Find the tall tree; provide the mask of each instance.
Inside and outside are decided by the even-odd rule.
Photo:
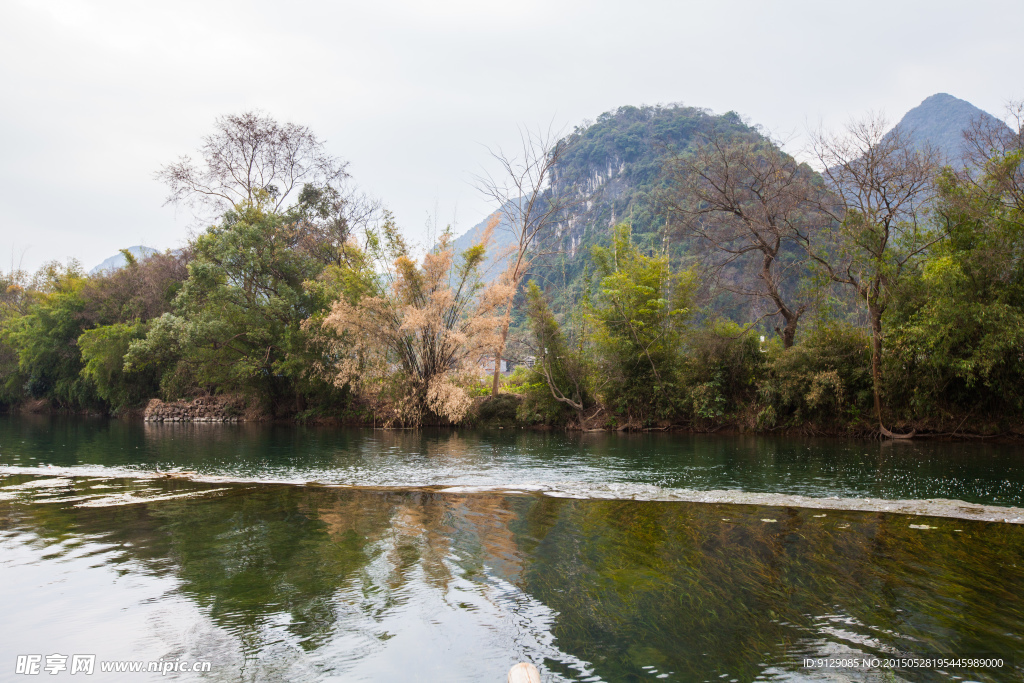
[[[478,178],[478,187],[485,196],[499,203],[501,219],[496,228],[508,230],[512,233],[511,247],[505,254],[499,254],[499,261],[508,264],[500,277],[507,286],[507,297],[495,352],[492,394],[499,393],[500,367],[508,336],[514,299],[522,281],[538,254],[532,250],[539,237],[564,218],[573,201],[565,196],[552,192],[551,184],[559,162],[566,150],[565,144],[557,139],[557,134],[549,128],[545,133],[521,130],[520,148],[516,154],[509,154],[500,149],[490,151],[501,171],[497,176],[487,175]]]
[[[666,166],[673,187],[666,197],[668,206],[682,217],[683,232],[698,239],[711,253],[706,265],[717,285],[727,291],[770,303],[765,317],[780,315],[784,325],[776,328],[786,349],[793,346],[800,318],[812,303],[812,297],[800,289],[800,279],[806,272],[808,259],[800,236],[816,229],[824,217],[813,201],[820,192],[811,168],[798,162],[771,141],[757,134],[725,130],[713,125],[709,131],[697,134],[692,150],[669,161]]]
[[[370,232],[367,247],[373,262],[369,264],[376,272],[371,289],[357,299],[343,296],[334,302],[331,312],[322,323],[323,329],[336,335],[338,342],[322,368],[338,386],[349,385],[377,410],[383,408],[385,422],[418,425],[431,415],[455,423],[462,419],[473,402],[461,384],[478,381],[478,367],[483,354],[494,348],[501,304],[508,300],[506,288],[499,282],[485,288],[479,276],[489,236],[459,255],[454,252],[449,231],[443,234],[437,246],[417,265],[406,242],[388,216],[378,232]]]
[[[125,368],[136,371],[149,370],[151,365],[161,365],[162,387],[167,395],[185,395],[210,391],[243,391],[269,400],[293,396],[296,378],[304,371],[290,360],[303,351],[307,340],[300,323],[328,305],[303,285],[318,276],[325,266],[294,246],[294,226],[278,214],[267,211],[263,204],[241,204],[238,211],[228,211],[220,225],[209,227],[192,245],[193,259],[188,266],[188,277],[173,300],[173,311],[153,320],[144,339],[131,342]]]
[[[832,219],[824,230],[800,231],[805,248],[829,280],[852,288],[865,307],[871,330],[872,370],[874,405],[880,431],[886,436],[898,437],[884,427],[881,394],[882,383],[883,317],[904,277],[944,234],[930,220],[929,202],[934,195],[934,181],[941,162],[940,153],[914,139],[913,131],[898,127],[890,129],[884,117],[874,115],[852,122],[842,131],[817,131],[812,136],[812,147],[829,190],[817,207]]]
[[[259,200],[258,193],[264,193],[271,199],[266,209],[271,212],[281,212],[288,204],[289,197],[307,185],[317,188],[333,188],[337,191],[347,178],[346,163],[326,151],[325,143],[306,126],[293,123],[281,123],[255,110],[239,114],[222,116],[215,121],[214,132],[204,137],[198,162],[184,155],[177,162],[163,166],[155,175],[169,187],[168,202],[190,204],[219,215],[243,203],[254,204]]]
[[[939,176],[937,214],[948,237],[933,249],[923,267],[918,288],[899,300],[893,314],[897,322],[887,356],[905,372],[886,379],[891,391],[918,414],[956,415],[955,422],[962,423],[961,412],[1003,420],[1024,410],[1024,398],[1019,390],[1024,376],[1024,360],[1020,352],[1024,342],[1024,134],[1019,105],[1010,111],[1014,129],[980,121],[964,132],[969,156],[960,168],[947,167]]]
[[[613,232],[611,246],[593,248],[593,259],[600,282],[593,311],[595,323],[595,346],[605,381],[602,390],[607,406],[626,418],[627,425],[636,421],[642,424],[667,417],[677,409],[681,391],[678,373],[682,351],[684,322],[689,314],[694,280],[692,272],[672,273],[666,255],[647,256],[633,241],[629,224],[620,224]]]
[[[544,379],[554,400],[574,411],[581,429],[587,425],[583,409],[593,402],[587,383],[586,364],[583,360],[584,349],[582,344],[577,344],[577,349],[571,347],[548,303],[545,295],[535,281],[530,281],[525,291],[527,314],[533,339],[533,344],[538,358],[534,367]]]

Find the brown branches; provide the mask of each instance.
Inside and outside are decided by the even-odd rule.
[[[481,356],[495,347],[501,307],[508,294],[500,283],[484,288],[479,281],[479,266],[484,258],[487,238],[457,257],[452,247],[450,234],[445,232],[436,248],[425,256],[421,264],[415,263],[391,222],[384,225],[379,262],[385,268],[381,276],[384,286],[353,303],[343,298],[336,301],[322,326],[344,341],[334,351],[336,359],[329,371],[337,385],[351,384],[358,393],[389,412],[387,420],[416,425],[429,413],[455,423],[463,417],[471,405],[471,399],[460,383],[478,381],[477,372]]]
[[[934,181],[942,160],[937,151],[928,146],[915,144],[913,131],[897,127],[890,130],[884,117],[873,115],[864,119],[852,122],[841,132],[818,131],[812,135],[813,150],[822,170],[828,194],[822,194],[817,207],[832,219],[825,230],[801,233],[806,249],[830,280],[852,287],[866,305],[872,334],[872,373],[876,414],[883,434],[895,438],[882,424],[882,409],[880,392],[883,333],[882,317],[910,264],[945,235],[928,223],[929,203],[934,194]]]
[[[307,127],[292,123],[280,123],[256,110],[236,115],[222,116],[215,121],[215,132],[204,137],[198,163],[188,156],[181,157],[177,162],[164,166],[155,176],[169,187],[168,203],[182,203],[219,213],[245,202],[254,202],[261,198],[268,202],[270,210],[279,211],[293,192],[305,185],[321,187],[337,187],[347,178],[346,164],[325,151],[323,142]]]
[[[534,133],[526,129],[520,130],[520,148],[517,154],[507,154],[502,149],[489,150],[501,170],[498,176],[486,175],[477,177],[477,188],[488,198],[500,204],[499,211],[503,219],[499,226],[512,232],[512,246],[507,257],[507,266],[501,277],[509,288],[508,298],[504,305],[504,316],[496,349],[492,393],[497,395],[499,388],[500,365],[507,338],[513,299],[525,275],[537,254],[533,248],[539,237],[562,219],[572,202],[567,198],[551,191],[551,184],[558,164],[565,150],[565,144],[558,140],[558,133],[549,127],[547,131]]]
[[[666,168],[675,185],[666,202],[683,220],[683,230],[700,241],[711,253],[709,268],[722,288],[741,295],[770,301],[784,321],[784,328],[780,333],[787,348],[794,343],[798,322],[811,303],[797,292],[797,281],[806,269],[807,259],[800,236],[820,223],[822,216],[814,201],[819,191],[814,184],[813,172],[782,151],[771,141],[756,134],[728,133],[714,128],[696,142],[691,154],[671,160]],[[756,284],[730,283],[724,273],[733,267],[748,271]]]

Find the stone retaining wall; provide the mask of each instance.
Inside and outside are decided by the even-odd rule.
[[[228,397],[201,397],[189,402],[164,402],[158,399],[153,399],[148,403],[144,412],[144,420],[148,422],[237,422],[244,421],[241,415],[241,411],[235,399]]]

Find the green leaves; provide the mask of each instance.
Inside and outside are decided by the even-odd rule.
[[[137,371],[125,367],[125,357],[132,342],[145,337],[146,323],[132,322],[103,326],[87,330],[80,335],[77,341],[83,363],[80,375],[95,385],[97,395],[115,409],[127,407],[137,404],[154,395],[159,386],[155,372]]]
[[[607,379],[604,392],[609,403],[619,408],[628,420],[635,418],[644,423],[668,416],[676,410],[680,391],[678,376],[682,355],[682,325],[690,311],[690,301],[695,279],[691,272],[671,273],[667,256],[649,256],[641,252],[633,242],[629,225],[623,224],[614,229],[611,247],[593,249],[593,257],[599,279],[599,288],[592,314],[597,324],[594,339],[603,374]]]
[[[296,227],[284,216],[266,211],[262,204],[244,204],[226,214],[221,224],[208,229],[194,244],[194,258],[188,268],[188,277],[173,303],[175,314],[158,319],[143,342],[133,342],[128,360],[133,369],[160,364],[164,394],[182,394],[204,389],[252,394],[272,400],[308,372],[301,365],[290,361],[308,351],[301,321],[326,309],[328,292],[322,287],[305,287],[306,281],[314,281],[324,269],[323,264],[297,245]]]
[[[892,315],[895,325],[889,343],[887,390],[905,414],[952,420],[964,411],[984,412],[991,420],[1005,419],[1024,410],[1020,389],[1024,382],[1024,278],[1024,216],[1017,202],[1015,178],[1022,161],[1020,151],[992,155],[981,169],[946,170],[939,179],[938,211],[948,238],[938,245],[921,268],[912,287],[907,288]]]

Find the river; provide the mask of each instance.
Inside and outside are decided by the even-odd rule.
[[[583,434],[525,431],[394,431],[214,424],[159,424],[33,416],[0,416],[0,680],[25,680],[15,673],[18,655],[96,655],[95,680],[338,681],[501,681],[516,661],[533,661],[547,681],[1020,680],[1024,658],[1024,476],[1019,447],[972,443],[885,442],[662,434]],[[103,673],[100,664],[153,661],[161,667],[208,661],[208,673]],[[955,656],[1003,661],[1001,666],[881,666],[887,660]],[[827,658],[854,667],[817,668]],[[44,678],[77,680],[66,669]]]

